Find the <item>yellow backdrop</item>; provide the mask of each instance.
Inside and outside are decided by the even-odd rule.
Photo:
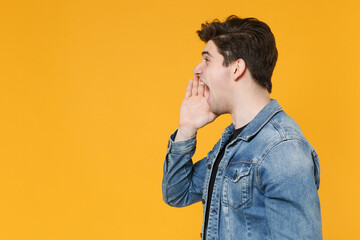
[[[269,24],[275,35],[279,52],[279,59],[273,75],[273,96],[299,124],[305,135],[318,152],[321,163],[321,179],[320,192],[324,239],[360,239],[359,136],[360,109],[359,92],[360,58],[359,1],[267,0],[229,1],[191,0],[175,1],[115,0],[33,1],[2,1],[0,11],[0,239],[8,240],[17,239],[55,240],[72,239],[200,239],[202,208],[200,203],[183,209],[172,208],[163,203],[161,190],[162,168],[169,135],[177,128],[179,108],[192,70],[201,59],[201,51],[204,46],[195,33],[203,21],[218,18],[222,20],[232,13],[242,17],[256,17]],[[198,150],[194,159],[202,158],[212,147],[232,118],[224,115],[198,133]]]

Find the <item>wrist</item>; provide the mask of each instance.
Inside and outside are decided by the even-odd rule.
[[[193,129],[189,128],[179,127],[175,138],[175,142],[178,141],[183,141],[191,138],[195,136],[197,131],[197,129]]]

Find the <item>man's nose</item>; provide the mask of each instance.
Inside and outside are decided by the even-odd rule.
[[[193,70],[193,74],[196,75],[200,75],[202,72],[202,64],[201,63],[203,62],[200,62]]]

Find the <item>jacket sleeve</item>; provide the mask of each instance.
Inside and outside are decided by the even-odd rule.
[[[174,142],[177,131],[177,129],[170,137],[164,164],[162,186],[163,198],[164,202],[171,206],[178,207],[183,207],[198,202],[202,199],[202,192],[203,184],[206,172],[206,157],[194,164],[192,161],[192,156],[194,155],[196,147],[196,136],[193,137],[184,141]]]
[[[259,172],[263,191],[265,196],[265,209],[272,239],[307,239],[315,240],[322,239],[322,232],[320,208],[319,196],[317,191],[319,186],[319,164],[317,154],[313,148],[301,140],[285,140],[274,146],[268,153],[263,160],[259,168]]]

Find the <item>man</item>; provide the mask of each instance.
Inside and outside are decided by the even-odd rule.
[[[230,16],[223,22],[216,20],[210,23],[202,24],[202,29],[197,32],[200,38],[206,45],[202,53],[203,59],[193,70],[194,78],[189,81],[180,110],[179,127],[170,137],[164,166],[163,189],[163,200],[171,206],[181,207],[202,201],[204,216],[203,220],[202,239],[212,240],[243,239],[256,239],[260,240],[273,239],[322,239],[322,230],[318,191],[320,179],[319,170],[319,160],[316,152],[303,135],[298,125],[282,109],[276,100],[270,98],[272,73],[278,56],[273,34],[266,24],[253,18],[241,19],[235,16]],[[194,164],[191,159],[195,151],[197,130],[215,120],[220,114],[232,114],[232,124],[226,128],[220,139],[206,157]]]

